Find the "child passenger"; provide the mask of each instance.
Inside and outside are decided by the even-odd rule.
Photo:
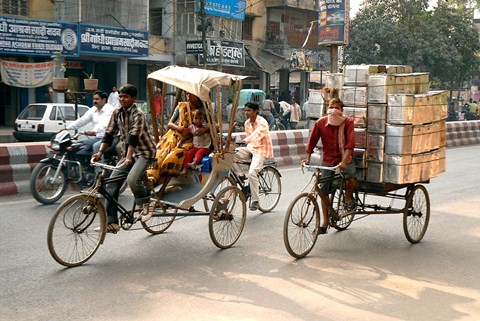
[[[196,110],[194,115],[193,124],[188,127],[188,133],[184,139],[190,139],[193,135],[193,146],[186,154],[183,166],[185,168],[189,167],[193,169],[201,162],[202,157],[209,154],[210,150],[211,143],[211,139],[209,131],[209,128],[204,125],[204,114],[203,110]]]

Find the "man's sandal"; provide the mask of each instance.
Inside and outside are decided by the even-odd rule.
[[[120,230],[120,226],[119,225],[114,223],[111,223],[107,225],[106,231],[107,233],[111,233],[115,234]]]

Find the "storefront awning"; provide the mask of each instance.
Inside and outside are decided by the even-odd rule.
[[[282,69],[288,68],[288,64],[287,60],[274,54],[264,50],[257,50],[255,53],[249,46],[245,46],[245,50],[255,64],[261,69],[269,74],[273,74],[279,70]]]

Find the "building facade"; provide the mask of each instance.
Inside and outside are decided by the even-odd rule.
[[[212,69],[250,76],[244,82],[244,88],[255,88],[280,95],[284,93],[294,94],[300,104],[305,100],[310,72],[317,70],[328,70],[329,51],[319,48],[317,38],[318,10],[314,1],[301,0],[225,1],[205,0],[206,12],[202,19],[200,0],[101,0],[20,0],[2,2],[0,9],[0,19],[11,24],[28,24],[57,23],[60,39],[31,37],[0,31],[0,60],[13,62],[34,63],[51,61],[62,40],[77,45],[73,50],[60,50],[66,70],[54,73],[68,78],[70,92],[83,92],[82,80],[88,75],[92,75],[99,80],[99,89],[108,93],[113,86],[118,87],[126,83],[135,84],[139,90],[139,100],[146,100],[146,76],[151,72],[172,64]],[[69,97],[64,94],[53,93],[49,84],[34,88],[22,88],[0,82],[0,125],[12,125],[18,114],[30,102],[63,101]],[[49,41],[56,44],[51,51],[11,50],[1,37],[40,43]],[[199,52],[191,49],[203,43],[202,30],[205,30],[206,51]],[[83,103],[91,104],[91,94],[79,94],[77,98]],[[219,14],[212,12],[220,5],[224,13],[227,5],[234,8],[231,13]],[[78,38],[71,41],[65,34],[65,29],[72,29]],[[304,55],[304,60],[310,60],[308,67],[298,63]]]

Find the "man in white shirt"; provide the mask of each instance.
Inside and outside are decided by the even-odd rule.
[[[84,133],[90,138],[83,141],[83,144],[92,148],[94,153],[97,153],[109,122],[112,114],[115,108],[107,102],[107,94],[104,92],[98,91],[93,94],[93,106],[82,117],[71,123],[65,128],[68,130],[77,130],[87,124],[93,124],[93,129]]]
[[[112,88],[112,92],[109,94],[107,103],[111,105],[115,108],[119,108],[120,106],[119,98],[119,94],[116,87],[114,85]]]
[[[285,129],[290,129],[290,125],[289,123],[291,112],[291,105],[285,101],[280,101],[279,103],[281,111],[281,121],[282,123],[285,127]]]

